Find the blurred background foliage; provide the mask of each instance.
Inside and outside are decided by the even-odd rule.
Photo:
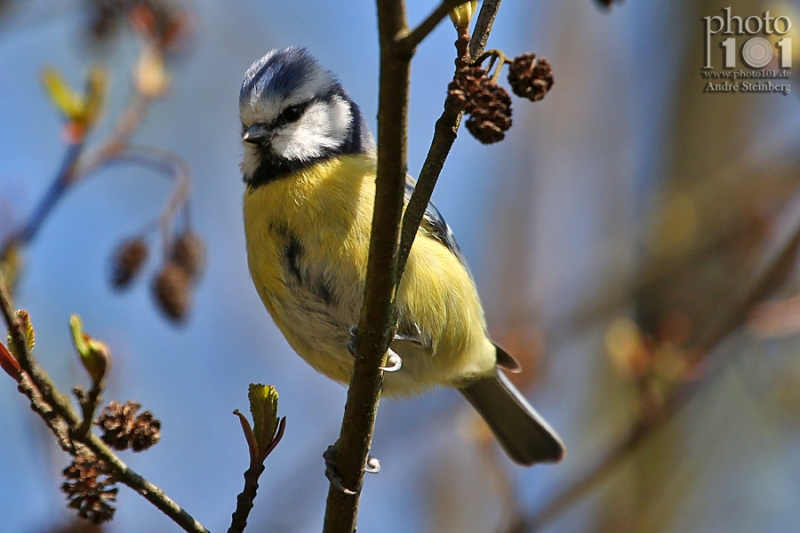
[[[507,2],[502,6],[489,45],[512,55],[533,50],[554,64],[555,87],[541,103],[514,105],[514,125],[501,145],[484,147],[462,132],[433,197],[456,233],[477,279],[494,338],[522,361],[526,371],[515,378],[563,437],[570,453],[563,464],[524,470],[511,466],[467,406],[450,391],[438,391],[410,401],[383,401],[373,448],[384,470],[366,481],[359,520],[362,531],[502,532],[523,531],[794,531],[800,518],[800,355],[800,281],[797,276],[800,103],[796,94],[704,94],[702,18],[730,5],[735,15],[783,14],[800,24],[800,5],[794,2],[726,1],[622,2],[606,7],[584,2]],[[337,437],[345,390],[314,373],[288,347],[258,301],[247,274],[240,211],[238,88],[247,66],[273,46],[305,45],[339,77],[369,118],[375,116],[377,97],[377,46],[373,2],[150,1],[145,4],[179,12],[185,33],[167,59],[168,88],[142,119],[130,142],[166,150],[191,168],[191,225],[207,246],[207,266],[186,319],[177,328],[153,306],[148,276],[120,295],[110,289],[110,260],[120,243],[161,214],[174,186],[151,169],[117,165],[102,169],[64,195],[20,257],[16,304],[29,310],[37,331],[37,356],[64,391],[85,379],[71,350],[67,318],[77,311],[92,334],[106,341],[115,355],[106,398],[139,401],[162,421],[162,442],[147,454],[122,457],[215,531],[225,529],[249,458],[232,410],[246,406],[246,384],[255,380],[276,385],[288,423],[284,440],[269,458],[249,528],[279,532],[319,531],[327,487],[320,453]],[[0,235],[3,241],[27,221],[57,173],[67,151],[63,123],[38,83],[43,67],[52,65],[77,89],[95,62],[105,65],[109,80],[105,111],[88,142],[108,136],[131,96],[142,47],[126,13],[131,0],[4,0],[0,5]],[[67,461],[8,379],[0,391],[0,514],[5,532],[94,531],[72,521],[57,485]],[[445,23],[419,47],[411,77],[410,172],[420,168],[453,71],[455,31]],[[174,531],[178,528],[138,496],[122,489],[116,517],[103,532]],[[410,20],[419,21],[435,6],[431,2],[409,2]]]

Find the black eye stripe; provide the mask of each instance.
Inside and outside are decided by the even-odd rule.
[[[282,119],[288,122],[293,122],[297,120],[301,117],[302,113],[302,109],[298,106],[293,106],[284,110],[281,114]]]
[[[321,95],[318,95],[310,100],[285,108],[274,121],[274,126],[279,126],[294,122],[300,118],[310,106],[317,103],[330,104],[333,97],[342,94],[334,89]],[[286,116],[287,111],[295,108],[300,112],[293,120]]]
[[[275,122],[275,125],[281,125],[295,122],[300,119],[307,108],[314,101],[309,101],[286,108],[280,113]]]

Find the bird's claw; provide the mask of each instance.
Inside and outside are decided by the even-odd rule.
[[[395,372],[401,369],[402,365],[402,358],[395,352],[390,348],[388,351],[386,359],[387,365],[379,367],[382,371],[387,372]]]
[[[335,445],[330,445],[323,454],[324,462],[325,460],[325,476],[333,486],[343,493],[349,495],[355,495],[356,492],[345,487],[344,486],[341,477],[338,472],[335,461],[336,448]]]
[[[378,474],[381,469],[380,461],[375,457],[368,455],[364,469],[365,473],[374,474]]]
[[[355,356],[356,354],[357,346],[358,326],[353,324],[348,330],[349,337],[348,346],[348,350],[350,351],[351,355]]]
[[[326,477],[332,485],[343,493],[349,495],[355,495],[356,492],[344,486],[341,477],[338,472],[335,460],[336,450],[336,445],[334,444],[328,447],[323,454],[326,467],[325,472]],[[379,460],[369,455],[363,469],[365,473],[375,474],[379,473],[381,468]]]
[[[393,340],[404,341],[413,343],[419,346],[425,346],[425,343],[423,341],[423,335],[419,327],[416,323],[413,323],[414,333],[410,334],[396,333]]]
[[[379,368],[385,372],[397,372],[402,366],[402,360],[400,356],[389,347],[387,355],[387,365]],[[348,330],[349,338],[348,345],[348,349],[353,356],[356,355],[358,335],[358,325],[353,325]],[[395,335],[394,340],[406,340],[406,337],[399,335]]]

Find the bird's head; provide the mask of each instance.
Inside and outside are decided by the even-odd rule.
[[[374,151],[374,142],[356,104],[352,102],[334,75],[323,68],[305,49],[291,47],[270,51],[247,70],[241,89],[239,100],[244,154],[241,168],[245,182],[252,186],[278,179],[323,160],[342,154],[368,153]]]

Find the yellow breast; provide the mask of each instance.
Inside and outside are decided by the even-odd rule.
[[[347,382],[350,378],[353,356],[347,351],[348,328],[357,322],[366,269],[369,233],[364,231],[371,224],[371,208],[374,196],[374,161],[371,157],[346,156],[325,161],[294,174],[244,192],[244,221],[250,272],[261,299],[291,346],[317,370],[338,381]]]
[[[246,191],[244,198],[244,218],[249,268],[260,297],[291,346],[319,372],[346,384],[351,378],[353,358],[348,349],[349,327],[357,324],[362,300],[375,192],[375,160],[362,155],[334,158],[291,175]],[[456,256],[438,241],[419,233],[411,252],[398,294],[398,305],[401,323],[414,323],[433,344],[426,350],[398,351],[404,359],[403,369],[385,377],[384,392],[390,395],[414,394],[435,385],[458,385],[461,381],[494,372],[495,362],[494,349],[486,336],[483,312],[471,277]]]

